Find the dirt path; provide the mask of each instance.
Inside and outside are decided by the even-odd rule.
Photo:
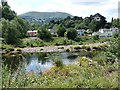
[[[67,51],[65,50],[74,46],[84,46],[82,45],[67,45],[65,46],[51,46],[37,47],[28,47],[22,48],[22,52],[24,53],[25,52],[62,52]],[[107,43],[96,43],[92,44],[84,45],[86,46],[91,46],[89,47],[96,46],[105,44]]]

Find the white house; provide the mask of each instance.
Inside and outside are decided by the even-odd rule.
[[[105,29],[100,29],[99,32],[99,36],[102,37],[111,37],[112,35],[112,31],[109,29],[103,28]]]
[[[116,27],[112,27],[109,29],[111,29],[113,33],[119,32],[119,29]]]
[[[57,30],[55,29],[48,29],[48,32],[49,30],[51,34],[56,35],[57,35]]]
[[[100,31],[92,34],[93,35],[99,35],[101,37],[112,37],[114,34],[119,32],[119,29],[116,27],[112,27],[109,29],[105,28],[98,30]]]
[[[76,30],[78,34],[78,35],[83,36],[85,31],[85,29],[78,29],[80,30]]]
[[[38,35],[38,31],[36,30],[31,30],[27,31],[27,36],[32,37],[36,37]]]

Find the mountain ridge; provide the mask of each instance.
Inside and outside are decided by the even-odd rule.
[[[72,17],[74,16],[68,13],[62,12],[43,12],[33,11],[29,11],[31,12],[27,12],[20,15],[19,16],[24,19],[30,21],[28,22],[41,23],[48,22],[52,20],[57,20],[66,18],[68,16]]]

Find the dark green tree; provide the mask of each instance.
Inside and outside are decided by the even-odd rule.
[[[96,14],[92,16],[92,14],[90,18],[93,20],[91,20],[92,24],[94,23],[92,21],[95,21],[94,26],[95,27],[95,31],[97,31],[101,28],[104,28],[106,23],[107,22],[105,17],[98,13],[96,13]],[[96,20],[95,18],[98,18],[99,16],[100,20]],[[89,27],[92,28],[94,27]],[[92,26],[93,26],[93,25],[92,25]]]
[[[15,11],[11,10],[10,6],[6,3],[8,2],[3,2],[2,5],[2,17],[6,19],[7,21],[7,19],[10,20],[12,20],[15,16],[16,18],[17,13],[16,15]]]
[[[112,23],[112,26],[120,28],[120,19],[118,18],[116,19],[114,19]]]
[[[95,23],[98,23],[94,20],[92,20],[90,24],[89,22],[89,29],[93,32],[97,31],[96,28],[97,24]]]
[[[71,28],[69,28],[66,33],[66,37],[69,39],[70,39],[74,40],[77,36],[77,31],[75,29]]]
[[[20,40],[19,37],[19,31],[17,30],[17,26],[15,21],[13,20],[12,20],[9,25],[9,27],[7,31],[6,37],[5,38],[7,43],[10,44],[14,45],[18,45]]]
[[[47,40],[51,40],[52,39],[52,35],[51,34],[47,29],[43,28],[39,30],[38,31],[38,36],[40,39]]]
[[[31,26],[29,22],[20,18],[21,17],[15,17],[14,20],[15,21],[17,26],[17,30],[18,30],[20,34],[20,38],[22,38],[26,37],[26,32],[31,29]]]
[[[65,34],[66,30],[64,26],[60,25],[58,28],[57,33],[59,37],[64,37],[64,32]]]
[[[4,19],[3,17],[0,22],[2,23],[2,28],[1,26],[2,29],[1,30],[2,34],[2,38],[5,38],[7,34],[9,27],[10,22],[9,21]]]

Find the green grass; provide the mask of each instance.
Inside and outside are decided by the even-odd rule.
[[[19,69],[17,70],[19,71],[17,77],[13,77],[14,75],[15,74],[10,74],[11,72],[8,68],[7,66],[3,66],[3,87],[7,87],[16,88],[20,87],[37,88],[118,88],[118,63],[116,62],[112,64],[109,64],[101,65],[95,61],[91,61],[90,59],[84,57],[79,59],[77,64],[73,65],[62,66],[62,68],[57,66],[52,67],[50,70],[45,71],[41,76],[41,74],[35,75],[37,74],[31,73],[25,74],[24,72]],[[58,62],[59,64],[59,61]]]
[[[40,47],[45,45],[45,44],[42,40],[38,39],[24,38],[26,39],[22,39],[22,45],[21,43],[20,47],[27,47],[25,46],[34,47]]]

